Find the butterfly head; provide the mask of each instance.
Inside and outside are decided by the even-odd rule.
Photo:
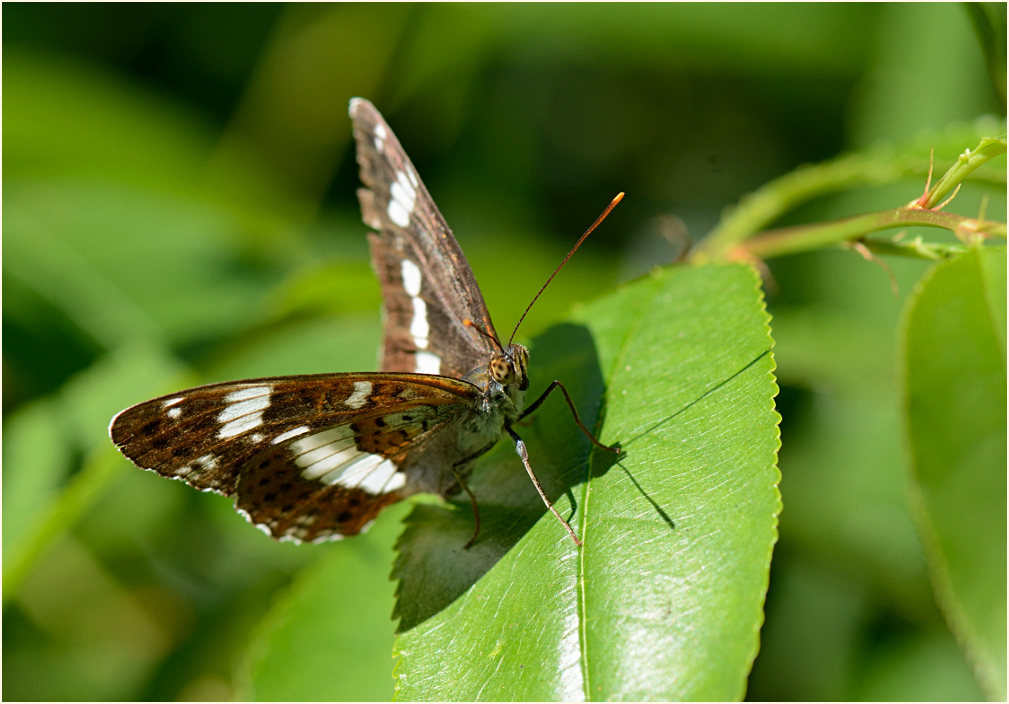
[[[488,371],[490,379],[505,387],[516,385],[520,391],[528,390],[529,382],[527,377],[528,351],[524,346],[516,344],[509,344],[501,353],[495,354],[491,357],[488,363]]]

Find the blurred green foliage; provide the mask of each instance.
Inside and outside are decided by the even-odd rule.
[[[934,269],[917,288],[906,318],[906,340],[902,348],[902,394],[912,457],[917,516],[929,556],[938,599],[957,636],[967,646],[988,691],[1005,696],[1006,665],[1005,616],[1006,572],[991,570],[1006,557],[1006,535],[990,527],[1006,523],[1006,475],[991,470],[1006,464],[1005,428],[1006,348],[1006,249],[992,248],[987,251],[973,250]]]
[[[277,636],[282,611],[314,571],[346,569],[347,591],[331,598],[353,599],[367,638],[350,629],[333,665],[347,676],[346,699],[389,699],[393,639],[391,590],[375,589],[375,554],[391,557],[397,516],[362,538],[336,546],[275,545],[236,516],[228,503],[137,470],[116,454],[105,436],[109,417],[129,404],[192,384],[246,376],[375,369],[380,295],[368,269],[346,105],[353,94],[371,98],[396,130],[465,250],[500,328],[507,329],[579,232],[617,190],[629,195],[534,308],[520,335],[529,339],[581,301],[676,257],[678,232],[701,238],[740,197],[799,165],[882,144],[915,145],[921,159],[882,183],[853,183],[803,203],[768,226],[828,220],[905,203],[920,195],[933,145],[939,170],[970,143],[947,138],[950,126],[1005,112],[1004,4],[966,9],[948,4],[707,5],[14,5],[4,11],[3,409],[4,693],[7,699],[225,699],[253,692],[258,643]],[[894,298],[885,271],[841,249],[771,260],[769,298],[778,364],[783,512],[751,699],[977,699],[984,695],[936,602],[908,498],[909,462],[898,405],[897,332],[908,294],[927,268],[921,261],[889,260],[900,294]],[[1005,213],[1005,159],[988,181],[969,182],[949,209],[965,215]]]

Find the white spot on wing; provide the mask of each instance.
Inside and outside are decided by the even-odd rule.
[[[412,298],[420,295],[422,279],[419,267],[413,262],[405,258],[401,264],[401,273],[405,290]]]
[[[237,402],[269,395],[272,391],[272,386],[268,385],[262,385],[240,389],[227,394],[224,398],[225,402],[229,403],[233,403]]]
[[[236,436],[258,427],[262,424],[262,412],[254,414],[248,415],[229,422],[222,426],[218,432],[218,437],[223,439]]]
[[[172,407],[182,402],[185,398],[180,396],[181,397],[176,397],[165,400],[162,404],[162,408],[167,410],[167,416],[172,419],[178,419],[182,414],[181,408]]]
[[[387,211],[390,218],[393,222],[402,227],[406,227],[409,223],[412,212],[415,205],[417,196],[416,189],[407,175],[401,171],[397,171],[397,180],[390,185],[390,199]]]
[[[302,468],[302,476],[307,479],[320,481],[325,484],[336,484],[350,488],[359,488],[373,494],[379,494],[398,489],[407,484],[405,475],[397,471],[397,465],[382,456],[363,452],[357,448],[353,433],[346,427],[338,427],[294,441],[291,445],[295,464]]]
[[[295,463],[304,468],[302,475],[307,479],[318,479],[324,483],[331,483],[336,480],[339,472],[344,466],[355,461],[362,455],[352,440],[344,441],[342,447],[335,443],[309,452],[297,458]]]
[[[194,471],[201,473],[215,470],[218,466],[218,460],[214,455],[206,454],[191,462],[190,464],[177,468],[174,473],[177,476],[184,477]]]
[[[387,212],[391,220],[402,227],[406,227],[410,221],[410,211],[405,209],[398,201],[392,200],[388,206]]]
[[[310,451],[327,445],[334,442],[351,437],[353,433],[348,426],[340,426],[311,435],[301,439],[293,443],[291,447],[293,452],[298,454]]]
[[[309,426],[303,425],[280,434],[271,441],[272,444],[278,444],[287,440],[305,433],[310,430]]]
[[[351,461],[361,454],[356,448],[353,432],[349,427],[336,427],[292,442],[291,447],[295,464],[303,469],[303,476],[309,479],[317,479]]]
[[[328,483],[333,483],[350,488],[358,488],[373,494],[380,494],[400,488],[406,484],[405,475],[397,471],[397,466],[392,461],[381,456],[368,454],[362,457],[348,466],[343,472]]]
[[[430,328],[427,318],[427,306],[423,299],[419,297],[412,298],[414,313],[410,328],[410,332],[413,337],[415,346],[419,349],[426,349],[428,345]]]
[[[218,431],[218,438],[234,437],[263,424],[263,411],[270,406],[270,396],[273,387],[269,385],[263,385],[236,390],[226,395],[223,400],[228,404],[218,415],[217,420],[224,425]]]
[[[376,150],[380,152],[384,150],[384,142],[388,135],[384,126],[380,123],[375,126],[373,142]]]
[[[430,326],[428,320],[426,303],[420,296],[422,284],[422,276],[419,267],[412,261],[404,259],[401,264],[401,272],[404,288],[407,294],[411,296],[413,311],[413,316],[411,321],[410,330],[415,347],[421,350],[426,349],[429,343]]]
[[[440,374],[441,360],[437,355],[426,351],[419,351],[415,353],[415,370],[417,373],[430,374]]]
[[[362,382],[355,382],[354,387],[354,391],[350,397],[345,401],[345,405],[354,409],[358,409],[366,404],[371,393],[373,387],[371,382],[364,381]]]
[[[199,465],[201,470],[206,471],[213,470],[218,467],[218,461],[216,457],[210,454],[206,454],[197,459],[194,463]]]

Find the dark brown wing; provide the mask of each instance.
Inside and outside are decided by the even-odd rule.
[[[117,447],[136,465],[201,489],[235,497],[237,509],[275,538],[314,541],[356,534],[386,506],[415,492],[439,489],[418,484],[413,474],[399,471],[409,452],[465,414],[480,396],[477,388],[463,381],[422,375],[373,373],[369,374],[327,374],[253,379],[198,387],[142,403],[120,412],[111,422],[110,434]]]
[[[374,267],[381,283],[385,310],[383,371],[434,373],[459,378],[487,360],[488,356],[500,347],[463,321],[468,318],[497,339],[481,293],[466,258],[392,130],[371,103],[357,97],[350,102],[361,179],[366,187],[358,191],[364,222],[377,231],[369,237]]]

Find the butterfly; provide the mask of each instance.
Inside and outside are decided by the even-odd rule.
[[[365,529],[384,507],[421,491],[448,497],[465,491],[474,511],[475,529],[468,548],[480,532],[476,498],[465,483],[475,461],[507,434],[544,502],[578,545],[582,543],[545,494],[531,467],[526,447],[513,426],[539,406],[554,389],[561,389],[579,427],[598,447],[615,450],[598,442],[578,417],[567,390],[557,380],[530,406],[524,409],[529,353],[520,343],[501,344],[469,264],[406,153],[377,109],[365,99],[353,98],[349,106],[363,187],[358,192],[364,223],[374,230],[369,236],[372,263],[380,283],[384,306],[384,337],[381,372],[339,373],[257,378],[201,386],[140,403],[117,414],[108,429],[117,448],[136,465],[203,490],[234,497],[236,510],[277,540],[316,542],[354,535]],[[579,242],[603,219],[607,209]]]

